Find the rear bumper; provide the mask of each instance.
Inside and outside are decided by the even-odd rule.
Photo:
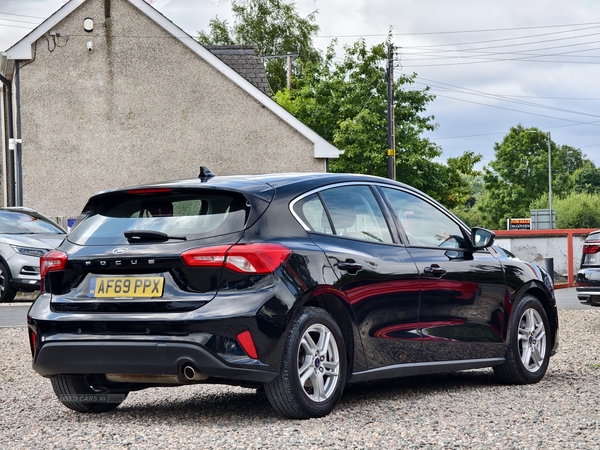
[[[577,295],[579,300],[582,304],[596,306],[600,306],[600,268],[589,269],[587,268],[578,271],[576,279],[577,286],[576,289]]]
[[[582,286],[576,288],[577,295],[579,300],[581,304],[595,306],[600,306],[600,286],[596,287],[592,286]]]
[[[181,375],[184,366],[190,365],[199,373],[219,382],[243,384],[247,382],[268,383],[278,376],[285,341],[288,310],[284,309],[280,300],[286,293],[279,282],[265,289],[248,292],[219,295],[198,309],[188,312],[96,313],[92,311],[74,312],[57,310],[52,307],[50,294],[41,294],[27,313],[33,357],[32,368],[43,376],[68,374]],[[251,335],[259,358],[251,359],[236,336],[248,331]]]
[[[242,381],[250,381],[263,383],[272,381],[278,373],[261,370],[262,363],[247,358],[248,365],[230,365],[203,347],[193,343],[175,342],[139,342],[99,341],[95,342],[59,341],[45,343],[39,350],[32,366],[41,376],[50,376],[60,374],[92,374],[181,375],[184,366],[191,365],[204,375]]]

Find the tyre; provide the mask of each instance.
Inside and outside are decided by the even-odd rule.
[[[10,273],[4,263],[0,262],[0,302],[10,302],[16,297],[17,290],[10,285]]]
[[[548,336],[549,322],[547,315],[539,300],[531,295],[526,295],[516,306],[510,321],[508,334],[509,340],[505,363],[499,366],[494,367],[495,374],[500,381],[510,384],[526,384],[535,383],[541,380],[545,374],[548,366],[550,355],[550,337]]]
[[[124,401],[127,396],[128,392],[110,393],[107,389],[100,387],[93,387],[88,380],[88,377],[81,375],[58,375],[51,378],[52,387],[56,395],[63,405],[77,412],[92,413],[108,412],[116,408]]]
[[[284,348],[280,373],[274,381],[265,385],[266,395],[274,409],[283,416],[294,419],[304,419],[322,417],[330,413],[340,400],[345,383],[347,362],[345,346],[339,327],[331,315],[322,309],[314,307],[305,307],[300,309],[291,326]]]

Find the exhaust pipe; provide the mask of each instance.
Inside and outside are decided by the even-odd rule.
[[[198,381],[205,380],[209,377],[206,375],[201,373],[196,371],[196,370],[193,366],[188,364],[183,367],[183,374],[185,378],[189,381]]]

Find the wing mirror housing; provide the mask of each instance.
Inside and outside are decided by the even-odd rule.
[[[495,238],[495,233],[492,231],[483,228],[475,227],[471,229],[471,244],[474,249],[483,249],[492,246],[494,242]]]

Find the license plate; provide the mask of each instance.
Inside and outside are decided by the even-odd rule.
[[[89,297],[96,298],[136,297],[145,297],[149,298],[156,297],[161,297],[163,293],[164,281],[164,277],[104,277],[100,278],[92,278],[90,284],[89,293]]]

